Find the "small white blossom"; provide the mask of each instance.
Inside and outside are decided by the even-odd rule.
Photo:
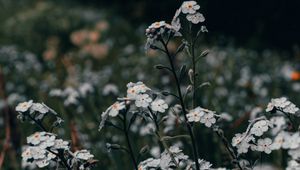
[[[187,1],[183,2],[183,3],[181,7],[182,11],[182,13],[187,14],[192,14],[196,13],[196,11],[200,9],[200,7],[197,3],[196,1]]]
[[[94,90],[93,86],[89,83],[83,83],[81,86],[80,84],[79,91],[81,95],[81,96],[86,97],[88,93],[92,93]]]
[[[19,112],[24,112],[28,111],[31,106],[32,106],[33,102],[31,99],[30,101],[26,102],[19,103],[16,107],[15,110]]]
[[[288,153],[292,158],[296,160],[300,158],[300,147],[297,147],[299,148],[289,150]]]
[[[167,110],[165,109],[168,109],[168,105],[164,100],[160,99],[158,99],[154,100],[151,104],[151,108],[153,111],[157,111],[163,113]]]
[[[114,117],[118,115],[119,111],[125,109],[125,107],[126,107],[124,102],[115,102],[113,105],[108,108],[108,115],[112,117]]]
[[[210,112],[206,114],[203,114],[205,115],[201,117],[200,122],[205,124],[205,126],[210,127],[217,122],[216,121],[216,120],[214,116],[214,113]]]
[[[74,154],[74,155],[77,159],[86,160],[92,159],[94,156],[95,155],[92,155],[89,151],[85,150],[78,150],[80,151],[76,151]]]
[[[203,15],[200,13],[198,12],[194,14],[189,14],[186,16],[187,20],[193,23],[194,24],[198,24],[198,23],[206,21],[205,20],[205,19]]]
[[[186,115],[187,117],[189,122],[199,122],[201,117],[205,114],[201,109],[201,107],[196,107],[195,109],[188,111],[190,112]]]
[[[37,132],[33,134],[28,137],[27,138],[27,143],[29,144],[36,145],[40,143],[46,139],[46,135],[45,137],[46,132]]]
[[[282,132],[278,134],[274,139],[272,146],[272,150],[277,150],[281,148],[283,143],[284,143],[284,140],[286,136],[285,134],[287,133]]]
[[[295,149],[299,147],[300,143],[300,137],[298,132],[297,132],[293,134],[292,135],[287,133],[286,134],[285,139],[282,145],[282,148],[287,149]]]
[[[286,170],[299,170],[300,168],[300,162],[299,164],[296,160],[292,160],[288,162],[288,168],[287,166]]]
[[[272,144],[272,140],[269,138],[266,138],[262,139],[258,139],[256,149],[257,151],[264,152],[267,154],[270,154],[272,150],[271,148]]]
[[[49,111],[48,107],[47,107],[40,103],[33,103],[30,109],[30,110],[39,112],[43,114],[47,113]]]
[[[57,139],[56,138],[55,143],[53,147],[55,149],[59,149],[68,150],[69,148],[69,142],[65,141],[61,139]]]
[[[149,106],[149,104],[152,100],[148,94],[140,94],[136,96],[135,104],[137,107],[141,107],[145,108]]]
[[[277,109],[278,110],[285,112],[285,113],[294,114],[299,111],[299,109],[296,105],[291,102],[286,99],[288,98],[282,97],[280,98],[271,99],[271,101],[272,102],[268,103],[266,111],[269,112],[270,112]]]
[[[255,123],[254,124],[250,131],[250,133],[256,136],[262,136],[264,132],[266,132],[267,131],[269,126],[269,122],[266,120],[262,120],[258,121]]]

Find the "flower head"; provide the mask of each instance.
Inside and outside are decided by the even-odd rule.
[[[168,109],[168,105],[164,100],[160,99],[155,99],[151,104],[151,108],[153,111],[157,111],[163,113],[167,110],[165,109]]]
[[[181,7],[182,11],[182,13],[187,14],[192,14],[196,13],[196,11],[200,9],[200,7],[197,3],[196,1],[187,1],[183,2],[183,3]]]
[[[33,105],[33,101],[31,100],[27,102],[24,102],[20,103],[16,106],[15,110],[19,112],[25,112],[29,110],[29,108]]]

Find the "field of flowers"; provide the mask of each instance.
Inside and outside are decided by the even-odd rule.
[[[0,169],[55,169],[82,170],[86,169],[117,170],[165,170],[174,169],[197,170],[249,169],[276,170],[300,170],[299,100],[300,84],[299,60],[300,51],[292,53],[283,50],[267,49],[253,49],[236,45],[229,40],[222,43],[205,42],[212,34],[205,23],[209,23],[202,11],[201,1],[185,1],[177,3],[177,7],[173,9],[174,18],[156,17],[162,20],[136,26],[121,16],[111,16],[109,11],[72,6],[70,11],[57,3],[45,1],[26,1],[13,4],[5,0],[1,4],[0,48]],[[31,8],[25,8],[23,3],[30,4]],[[12,5],[16,11],[10,11]]]

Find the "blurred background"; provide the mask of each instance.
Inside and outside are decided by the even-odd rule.
[[[100,160],[98,168],[105,169],[131,169],[131,165],[123,164],[127,159],[122,152],[108,152],[105,147],[105,142],[118,143],[124,139],[111,130],[99,133],[98,128],[101,113],[119,96],[125,95],[127,82],[144,81],[149,87],[172,90],[173,86],[171,77],[154,69],[153,65],[164,62],[165,58],[155,51],[144,52],[144,46],[146,39],[144,30],[153,22],[163,20],[170,22],[176,10],[183,1],[177,0],[138,0],[66,0],[62,1],[56,0],[0,0],[0,124],[1,148],[0,166],[4,169],[14,169],[27,168],[21,162],[22,145],[26,143],[26,137],[38,129],[32,125],[23,124],[17,119],[14,110],[17,103],[31,99],[37,102],[43,102],[61,114],[66,120],[62,128],[56,132],[66,139],[71,139],[75,148],[88,148]],[[257,108],[263,108],[272,97],[286,96],[297,104],[300,90],[300,32],[299,13],[300,1],[292,0],[245,1],[231,0],[202,0],[198,2],[206,19],[205,24],[209,31],[201,40],[197,52],[208,49],[210,53],[201,63],[199,69],[201,82],[210,82],[211,86],[201,89],[198,99],[202,106],[221,113],[228,113],[232,118],[222,125],[230,139],[235,133],[244,131],[249,117]],[[202,157],[219,166],[227,166],[231,161],[222,156],[225,152],[223,147],[216,147],[220,141],[207,130],[203,129],[196,135],[203,148],[200,152]],[[133,137],[147,136],[136,143],[137,148],[144,145],[148,134],[142,130],[133,130]],[[265,160],[280,167],[285,165],[284,160],[277,161],[276,153]],[[186,63],[185,56],[179,56],[178,63]],[[174,41],[169,48],[175,50],[178,43]],[[155,156],[155,146],[148,156]],[[136,124],[147,129],[147,124]],[[248,155],[254,159],[257,155]],[[172,123],[173,129],[178,125]],[[122,159],[123,163],[117,162]]]

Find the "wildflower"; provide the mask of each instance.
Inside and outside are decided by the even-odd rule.
[[[93,155],[88,151],[84,149],[85,150],[80,150],[75,152],[74,155],[77,159],[86,160],[87,160],[91,159],[95,156]]]
[[[108,115],[112,117],[114,117],[118,115],[119,111],[125,109],[125,103],[123,102],[115,102],[113,105],[108,108],[109,112],[108,110]]]
[[[295,158],[295,160],[300,158],[300,147],[297,147],[299,148],[289,150],[288,153],[294,160]]]
[[[33,102],[31,99],[30,101],[26,102],[19,103],[16,107],[15,110],[19,112],[24,112],[28,111],[31,106],[32,106]]]
[[[187,1],[183,2],[183,3],[181,7],[182,11],[182,13],[187,14],[192,14],[196,13],[196,11],[200,9],[200,7],[197,3],[196,1]]]
[[[163,113],[165,112],[168,107],[168,105],[164,100],[160,99],[158,99],[154,100],[151,104],[151,108],[153,111],[157,111]]]
[[[46,139],[46,132],[37,132],[33,134],[28,137],[27,138],[27,143],[29,144],[36,145],[40,143]]]
[[[300,169],[300,163],[299,163],[295,160],[290,160],[288,163],[288,168],[287,166],[286,170],[296,170]]]
[[[40,103],[33,103],[31,109],[30,107],[31,111],[35,111],[39,112],[43,114],[47,113],[49,111],[48,107],[47,107],[44,105]]]
[[[270,121],[274,126],[271,130],[272,134],[276,134],[282,129],[283,129],[286,124],[286,121],[284,117],[282,116],[275,116],[277,117],[272,117],[270,120]]]
[[[286,134],[284,141],[282,145],[282,148],[287,149],[295,149],[299,147],[300,143],[300,137],[298,132],[297,132],[293,134],[292,135],[287,133]]]
[[[152,100],[148,94],[140,94],[136,96],[135,105],[138,107],[143,107],[145,108],[149,106],[149,104]]]
[[[216,120],[214,116],[214,113],[210,112],[206,114],[205,113],[203,117],[201,117],[200,122],[205,124],[205,126],[210,127],[212,126],[212,124],[216,123]]]
[[[262,136],[264,132],[266,132],[268,130],[269,122],[266,120],[261,120],[255,123],[254,124],[250,131],[250,133],[255,135],[256,136]]]
[[[188,111],[190,112],[186,115],[187,117],[189,122],[199,122],[201,117],[205,114],[201,109],[201,107],[196,107],[195,109]]]
[[[198,24],[198,23],[206,21],[205,20],[205,19],[203,15],[200,13],[198,12],[194,14],[189,14],[186,16],[187,20],[193,23],[194,24]]]
[[[271,101],[272,102],[268,103],[266,111],[269,112],[271,112],[275,110],[279,110],[285,112],[285,113],[294,114],[299,111],[299,109],[296,105],[291,102],[286,99],[288,98],[282,97],[280,98],[271,99]]]
[[[55,149],[59,149],[68,150],[69,148],[69,142],[65,141],[61,139],[56,139],[54,143],[54,144],[53,148]]]
[[[151,89],[149,88],[142,82],[132,83],[131,82],[127,84],[127,98],[131,99],[135,99],[137,96],[138,95],[142,93],[144,93],[149,90]]]
[[[272,150],[271,151],[272,141],[270,138],[265,138],[263,139],[258,139],[256,149],[257,151],[264,152],[268,154],[270,154]]]
[[[232,139],[232,146],[234,146],[234,147],[241,143],[244,138],[245,138],[245,134],[243,133],[244,134],[237,133],[239,134],[235,134],[235,135]]]

